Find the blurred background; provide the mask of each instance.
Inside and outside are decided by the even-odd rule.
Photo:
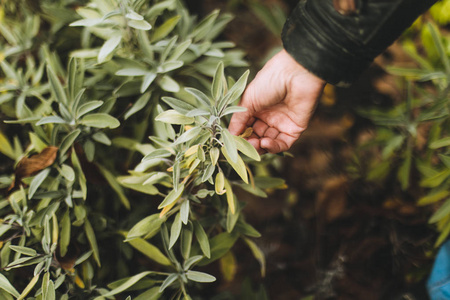
[[[449,152],[448,145],[439,146],[436,142],[448,137],[448,77],[429,75],[445,69],[444,65],[450,54],[449,24],[450,18],[450,1],[440,1],[408,29],[403,36],[383,53],[352,87],[346,89],[327,86],[309,128],[290,152],[291,156],[279,157],[266,157],[267,165],[258,166],[259,172],[284,179],[286,184],[269,191],[266,199],[243,193],[239,196],[247,201],[246,214],[248,221],[261,232],[262,237],[256,240],[266,256],[267,268],[265,277],[261,278],[258,265],[244,245],[234,252],[237,271],[228,282],[221,282],[216,288],[226,293],[213,299],[223,299],[228,290],[242,295],[241,299],[398,299],[428,299],[425,284],[438,246],[449,233],[441,233],[448,219],[429,223],[429,218],[440,208],[443,197],[429,198],[437,191],[448,191],[448,177],[439,183],[426,180],[441,172],[444,165],[440,157]],[[193,12],[204,15],[217,8],[236,16],[225,31],[225,37],[233,41],[247,53],[253,76],[273,54],[281,49],[280,33],[285,19],[298,1],[278,0],[255,1],[237,0],[197,0],[186,3]],[[423,114],[431,112],[430,97],[442,97],[447,104],[446,122],[434,113],[433,118],[425,118]],[[436,29],[447,58],[441,57],[433,37]],[[250,270],[254,270],[253,276],[248,276]]]

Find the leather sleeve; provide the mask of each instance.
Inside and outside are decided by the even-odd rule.
[[[356,10],[354,14],[344,15],[337,11],[333,5],[333,0],[301,0],[285,23],[282,35],[283,45],[287,52],[298,62],[312,73],[332,84],[344,86],[353,83],[363,71],[370,65],[374,58],[382,52],[399,37],[401,33],[413,23],[416,18],[430,7],[437,0],[356,0]]]

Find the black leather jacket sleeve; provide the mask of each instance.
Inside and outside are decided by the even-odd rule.
[[[356,0],[357,11],[350,15],[344,15],[338,12],[333,5],[333,0],[301,0],[285,23],[282,35],[283,46],[292,57],[310,72],[332,84],[344,86],[353,83],[363,71],[370,65],[374,58],[386,49],[421,14],[437,0]]]

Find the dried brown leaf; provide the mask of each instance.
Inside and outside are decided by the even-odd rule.
[[[57,154],[59,148],[54,146],[49,146],[45,148],[39,153],[28,157],[23,157],[18,163],[16,167],[15,174],[15,182],[10,186],[9,190],[11,190],[20,183],[23,178],[29,177],[34,175],[53,164],[56,158]]]

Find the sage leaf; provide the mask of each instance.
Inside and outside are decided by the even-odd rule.
[[[118,47],[122,39],[122,35],[117,33],[113,35],[103,44],[103,45],[100,50],[97,58],[98,62],[98,63],[102,63],[106,61],[108,56]]]
[[[110,129],[116,128],[120,126],[120,122],[115,118],[108,114],[104,113],[93,113],[95,114],[90,114],[83,117],[79,122],[79,123],[84,125],[87,126],[97,128],[112,128]]]
[[[76,117],[79,118],[92,111],[96,109],[101,106],[104,102],[99,100],[94,100],[83,104],[77,110]]]
[[[165,123],[181,125],[188,124],[192,124],[195,120],[195,118],[186,116],[180,113],[175,110],[166,110],[160,114],[154,119],[157,121],[163,122]]]
[[[213,276],[209,274],[202,272],[201,272],[189,270],[186,273],[187,278],[190,280],[197,282],[207,283],[208,282],[212,282],[216,281],[216,278]]]
[[[173,203],[178,200],[181,196],[184,190],[184,184],[181,184],[176,191],[174,188],[166,197],[161,203],[158,207],[158,209],[164,208],[164,207],[169,205]]]

